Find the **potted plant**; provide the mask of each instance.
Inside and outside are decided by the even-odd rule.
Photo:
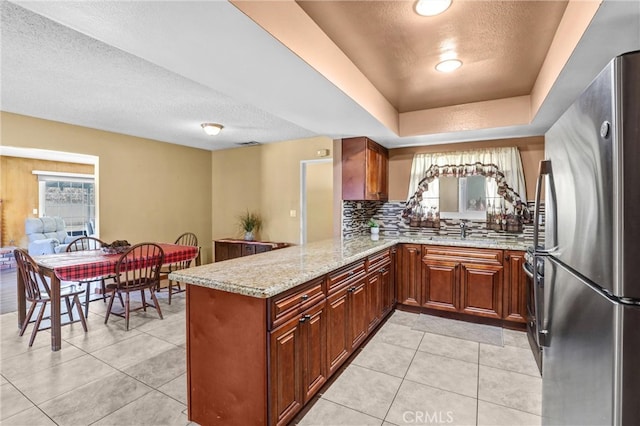
[[[375,220],[371,219],[368,220],[367,225],[368,227],[369,225],[371,234],[376,236],[379,235],[379,225]]]
[[[239,223],[241,228],[244,233],[244,239],[250,241],[254,240],[256,231],[257,233],[260,229],[262,224],[262,220],[258,214],[251,212],[247,211],[247,212],[239,216]]]

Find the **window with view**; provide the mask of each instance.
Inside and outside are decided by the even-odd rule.
[[[71,235],[85,235],[92,232],[95,221],[95,188],[94,177],[90,175],[69,174],[38,172],[39,188],[39,204],[40,216],[59,216],[64,219],[67,232]]]

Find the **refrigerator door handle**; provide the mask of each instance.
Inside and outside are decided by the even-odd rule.
[[[557,211],[555,189],[551,160],[540,160],[539,173],[537,180],[535,198],[534,222],[533,239],[534,249],[537,254],[557,254],[557,231],[556,227],[557,221]],[[547,197],[549,201],[546,205],[546,215],[545,226],[550,224],[553,238],[553,241],[545,241],[545,248],[540,245],[540,233],[541,213],[541,194],[543,183],[547,177]]]
[[[535,328],[534,333],[534,338],[539,348],[545,345],[547,330],[542,328],[543,323],[542,320],[542,316],[544,316],[544,312],[542,312],[542,305],[539,298],[544,293],[539,290],[539,279],[541,276],[537,273],[536,266],[534,266],[534,270],[530,271],[525,262],[522,266],[522,268],[526,275],[532,280],[533,292],[533,312]],[[534,265],[537,265],[538,260],[534,256]]]

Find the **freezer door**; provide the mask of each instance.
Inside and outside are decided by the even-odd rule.
[[[548,296],[545,316],[542,320],[547,331],[543,356],[543,366],[542,423],[548,425],[612,425],[614,420],[614,402],[616,345],[615,330],[617,306],[550,258],[545,259],[545,291]]]
[[[545,135],[545,157],[550,160],[551,186],[546,188],[547,198],[546,202],[545,247],[551,250],[553,255],[594,282],[613,292],[613,237],[614,233],[613,212],[613,200],[614,184],[612,167],[614,130],[612,84],[613,67],[609,66],[562,116]]]

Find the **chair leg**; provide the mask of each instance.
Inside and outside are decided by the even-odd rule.
[[[172,286],[173,288],[173,282],[172,280],[168,280],[168,304],[171,305],[172,295],[173,291]]]
[[[87,326],[87,324],[84,316],[82,312],[82,308],[81,308],[79,299],[78,295],[74,295],[74,300],[80,320],[82,324],[84,331],[86,332],[88,331]]]
[[[146,309],[147,305],[145,296],[144,291],[144,289],[140,291],[141,295],[142,307],[144,312],[146,312]]]
[[[125,311],[125,317],[126,329],[128,332],[129,328],[129,324],[130,304],[130,293],[128,292],[126,292]]]
[[[101,280],[101,286],[103,303],[106,303],[106,287],[105,280],[103,277]]]
[[[31,347],[32,346],[39,328],[41,322],[45,312],[47,304],[47,301],[44,301],[40,312],[36,321],[34,325],[34,328],[31,335],[29,343],[29,347]]]
[[[154,292],[152,288],[150,286],[149,290],[151,297],[154,302],[156,309],[161,320],[162,318],[163,320],[163,316],[161,311],[160,306]]]
[[[125,304],[124,306],[124,302],[122,296],[120,292],[118,292],[118,296],[122,307],[124,308]]]
[[[90,301],[90,297],[91,283],[87,282],[87,286],[85,294],[85,312],[84,314],[85,318],[88,318],[89,305]]]
[[[25,332],[37,304],[36,302],[32,302],[28,312],[26,316],[20,331],[19,336],[23,336]]]
[[[117,290],[114,290],[111,294],[109,302],[107,309],[107,312],[105,317],[104,324],[107,324],[111,311],[114,300],[115,299]],[[119,295],[121,300],[122,300],[120,295],[118,291],[118,295]]]
[[[73,322],[74,318],[73,317],[73,312],[71,304],[68,297],[65,297],[65,302],[67,309],[67,313],[69,317],[69,321],[72,322]],[[75,304],[75,299],[74,302]]]

